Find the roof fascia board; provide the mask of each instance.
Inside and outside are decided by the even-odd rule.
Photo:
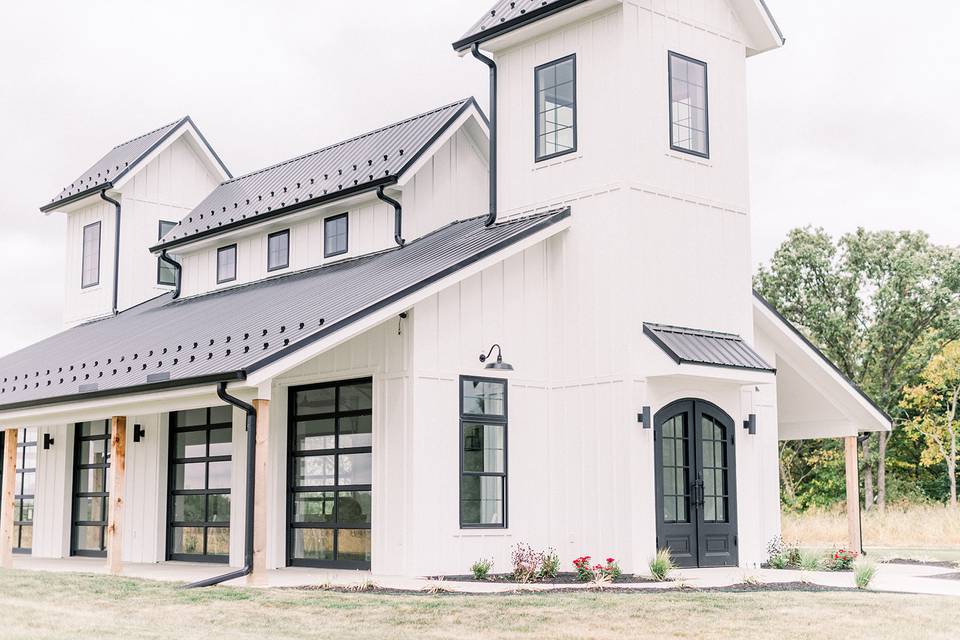
[[[764,0],[729,0],[739,18],[750,39],[747,48],[748,57],[769,51],[785,45],[785,39],[779,27]]]
[[[545,219],[546,226],[531,227],[524,236],[505,246],[495,246],[486,252],[476,254],[467,260],[448,269],[432,279],[417,284],[328,327],[266,360],[247,368],[245,384],[251,386],[260,385],[288,371],[414,306],[419,302],[481,271],[566,230],[571,224],[568,208],[561,220],[553,221],[549,218]]]
[[[416,157],[414,162],[405,166],[403,172],[399,174],[396,186],[402,188],[417,175],[418,171],[460,130],[472,120],[481,128],[485,135],[489,136],[488,123],[476,103],[472,101],[466,106],[470,107],[461,113],[444,128],[441,135],[434,138],[429,146],[425,147],[423,152]]]
[[[540,7],[523,15],[522,17],[513,19],[454,42],[452,46],[455,51],[464,53],[470,49],[474,43],[484,44],[498,37],[511,32],[538,21],[561,12],[569,8],[593,0],[560,0],[552,4]]]
[[[840,371],[830,359],[767,301],[758,293],[754,292],[754,317],[767,323],[773,338],[780,336],[793,348],[806,356],[807,360],[813,363],[839,386],[847,391],[847,395],[854,399],[856,404],[881,426],[880,430],[892,430],[892,420],[867,393]],[[801,363],[791,361],[791,365],[799,371]],[[862,425],[861,430],[867,431],[866,425]]]

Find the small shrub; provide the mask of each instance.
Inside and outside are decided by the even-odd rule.
[[[789,567],[800,567],[801,563],[801,553],[797,543],[785,543],[781,537],[777,536],[770,541],[767,546],[768,559],[767,564],[771,567],[777,569],[785,569]]]
[[[591,558],[590,556],[582,556],[572,561],[576,571],[578,580],[585,582],[592,580],[593,576],[592,568],[590,564]]]
[[[799,552],[799,560],[798,564],[799,568],[809,571],[819,571],[822,567],[822,561],[820,556],[816,553],[811,551],[804,550]]]
[[[788,560],[786,556],[782,555],[775,556],[771,556],[768,563],[771,568],[780,570],[788,568],[789,566]]]
[[[493,561],[489,559],[480,559],[471,565],[470,569],[475,579],[479,581],[483,581],[487,579],[489,573],[493,566]]]
[[[656,581],[663,581],[667,580],[671,572],[676,568],[672,560],[670,552],[668,548],[664,548],[657,551],[655,556],[649,565],[649,569],[652,576]]]
[[[622,572],[617,562],[613,557],[607,558],[605,564],[591,564],[591,556],[581,556],[573,561],[578,580],[585,582],[595,583],[599,580],[603,578],[605,583],[613,582],[621,576]]]
[[[763,586],[764,582],[758,576],[754,575],[745,575],[743,578],[743,583],[750,586],[755,587]]]
[[[445,586],[443,577],[435,580],[430,580],[428,585],[422,588],[421,591],[430,595],[436,595],[444,593],[452,593],[452,591]]]
[[[552,579],[556,578],[559,572],[560,562],[560,558],[554,549],[550,548],[546,552],[542,554],[541,563],[539,574],[540,578]]]
[[[516,582],[525,583],[531,582],[539,578],[543,563],[544,553],[536,551],[527,544],[519,543],[513,547],[512,555],[513,571],[513,578]]]
[[[829,569],[836,571],[847,571],[851,569],[859,554],[854,551],[850,551],[843,549],[839,549],[833,553],[831,558],[827,564]]]
[[[869,586],[877,571],[877,566],[875,562],[860,558],[853,563],[853,567],[855,582],[858,589],[867,589]]]

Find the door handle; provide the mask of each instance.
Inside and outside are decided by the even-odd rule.
[[[693,494],[694,504],[698,506],[702,506],[704,504],[705,500],[704,481],[699,477],[693,484]]]

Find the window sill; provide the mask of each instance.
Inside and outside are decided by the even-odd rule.
[[[512,538],[513,536],[511,532],[507,529],[463,529],[458,531],[451,537],[456,538]]]
[[[693,154],[687,154],[675,151],[665,151],[665,156],[697,165],[708,168],[713,168],[713,162],[709,159],[704,158]]]
[[[531,167],[531,171],[535,172],[578,160],[584,156],[578,152],[557,157],[552,159],[534,163]]]
[[[80,287],[80,293],[83,294],[91,293],[103,290],[105,286],[102,284],[99,284],[86,287]]]

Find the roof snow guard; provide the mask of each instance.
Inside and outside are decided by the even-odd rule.
[[[509,32],[575,5],[587,0],[499,0],[462,38],[453,44],[453,48],[457,51],[462,51],[469,48],[475,43],[479,43]]]
[[[151,250],[155,252],[179,246],[195,240],[344,197],[382,185],[394,183],[470,106],[478,109],[474,98],[468,98],[397,123],[222,183]]]
[[[399,248],[177,301],[168,293],[114,316],[73,328],[0,359],[0,411],[93,398],[242,379],[260,369],[472,265],[550,227],[571,215],[567,208],[484,227],[485,216],[451,224]]]
[[[644,323],[644,333],[678,364],[691,364],[770,372],[777,371],[737,335],[710,331]]]
[[[111,188],[115,182],[125,175],[154,150],[184,125],[189,124],[199,133],[189,116],[176,121],[125,142],[115,147],[64,189],[48,203],[40,207],[41,212],[48,212],[102,190]],[[226,174],[231,175],[204,138],[203,141],[213,156],[222,166]]]

